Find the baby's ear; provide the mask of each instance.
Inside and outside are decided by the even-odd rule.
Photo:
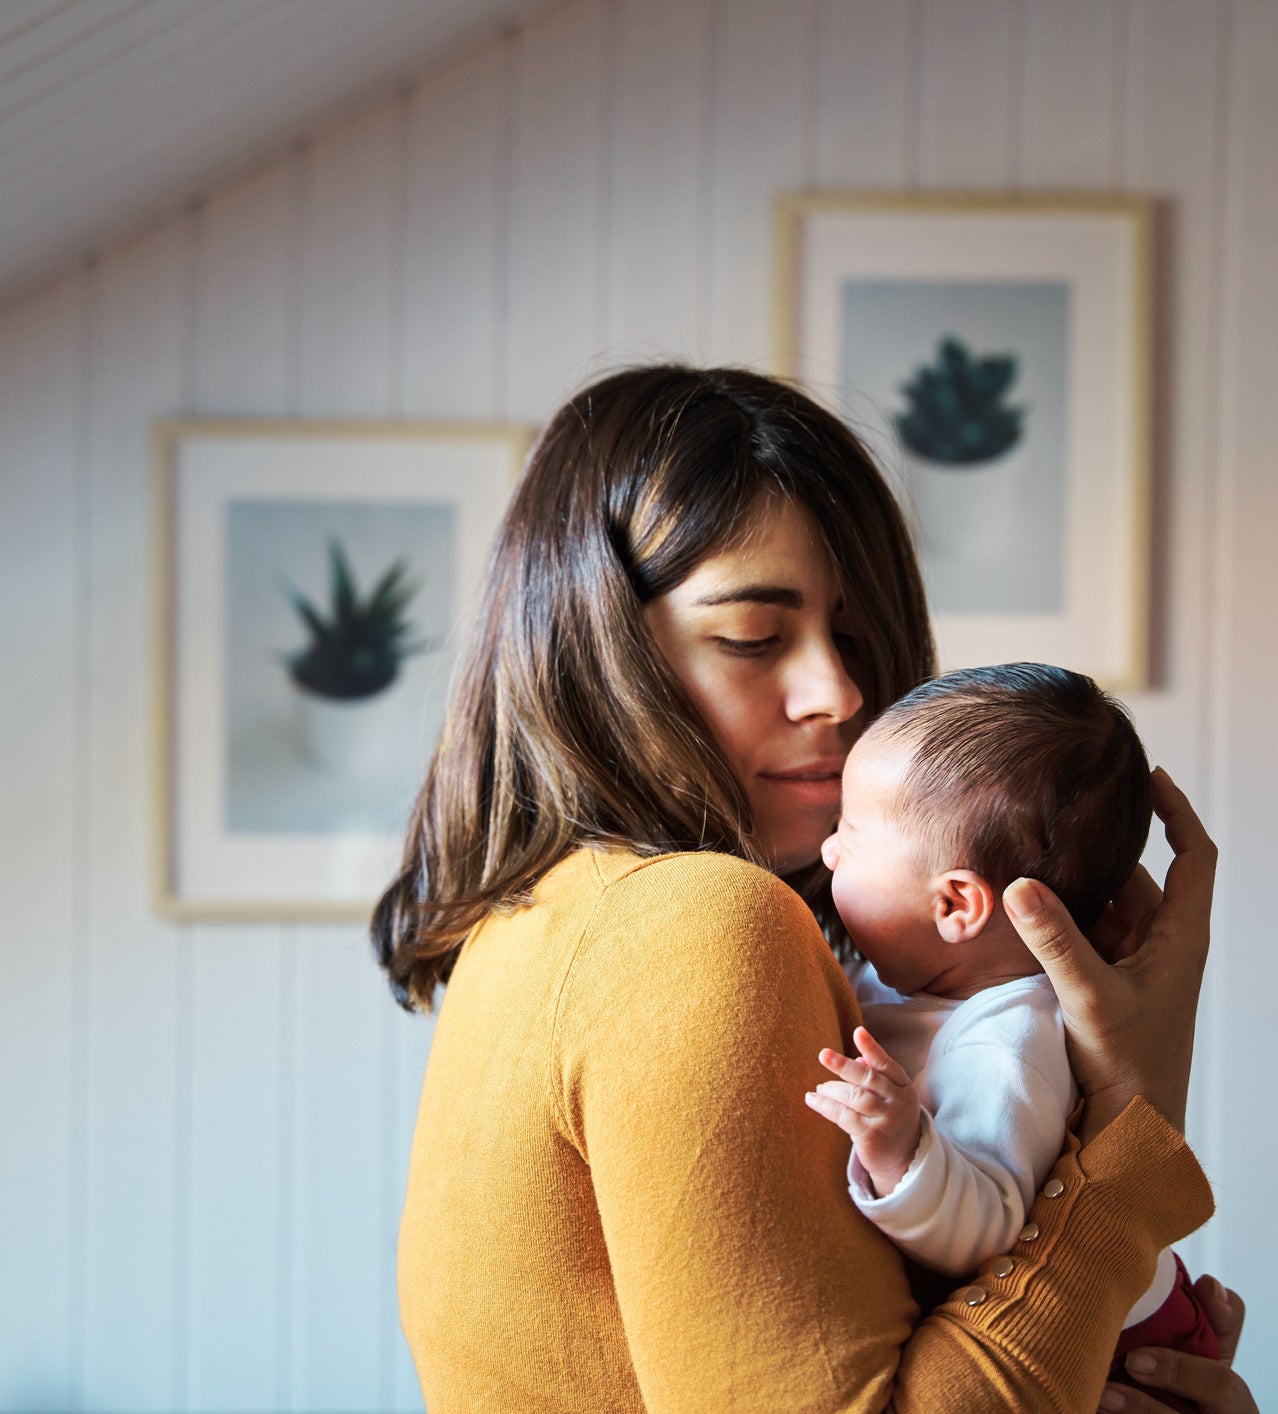
[[[987,879],[971,870],[955,869],[938,876],[933,885],[933,916],[938,932],[944,941],[952,943],[967,942],[979,936],[995,909],[995,894]]]

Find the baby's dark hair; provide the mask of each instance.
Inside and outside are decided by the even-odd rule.
[[[1136,867],[1148,835],[1152,812],[1150,770],[1144,749],[1124,708],[1086,676],[1048,664],[1017,663],[955,671],[914,688],[882,713],[870,729],[875,739],[901,741],[912,755],[897,808],[899,819],[930,847],[944,851],[945,867],[972,869],[1000,891],[1021,875],[1038,879],[1054,890],[1084,932],[1093,926],[1112,897]]]

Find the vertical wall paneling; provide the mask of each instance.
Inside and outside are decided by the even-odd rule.
[[[1275,594],[1273,528],[1278,522],[1278,486],[1274,474],[1274,388],[1278,383],[1278,351],[1273,322],[1274,251],[1278,249],[1278,197],[1273,179],[1278,92],[1274,69],[1278,46],[1278,10],[1266,0],[1242,0],[1231,8],[1231,94],[1223,375],[1220,470],[1224,495],[1217,544],[1217,572],[1222,591],[1211,628],[1212,654],[1208,676],[1215,716],[1215,778],[1222,854],[1215,966],[1220,994],[1219,1081],[1212,1089],[1220,1145],[1215,1174],[1222,1232],[1221,1269],[1247,1300],[1248,1313],[1239,1362],[1262,1409],[1278,1401],[1278,1369],[1271,1334],[1278,1326],[1278,1294],[1274,1282],[1274,1224],[1270,1189],[1264,1179],[1274,1165],[1271,1127],[1263,1121],[1273,1063],[1272,995],[1278,986],[1278,959],[1269,941],[1272,930],[1273,802],[1278,793],[1278,764],[1273,741],[1273,704],[1278,698],[1272,606]]]
[[[380,1183],[376,1197],[380,1267],[378,1282],[378,1409],[415,1409],[420,1403],[420,1394],[408,1350],[400,1332],[397,1285],[397,1238],[418,1092],[433,1028],[420,1018],[404,1016],[395,1006],[385,1005],[386,989],[377,1019],[381,1041],[381,1128]],[[414,90],[405,86],[398,97],[389,281],[391,285],[388,412],[401,418],[408,411],[406,294],[409,244],[409,175],[413,168]],[[366,966],[380,987],[381,975],[372,970],[372,954],[361,932]]]
[[[923,0],[920,180],[924,186],[956,188],[1005,187],[1014,180],[1019,139],[1008,120],[1014,109],[1014,60],[1019,58],[1020,0]]]
[[[277,1181],[274,1222],[277,1242],[270,1256],[276,1300],[273,1401],[264,1407],[277,1411],[299,1408],[294,1392],[296,1283],[295,1272],[294,1208],[298,1166],[295,1148],[298,1077],[297,1072],[297,993],[302,954],[293,928],[283,924],[277,952],[278,1029],[275,1048],[279,1106],[277,1133]]]
[[[358,928],[299,928],[295,978],[296,1000],[293,1231],[294,1314],[292,1378],[294,1408],[343,1414],[352,1409],[377,1409],[383,1381],[383,1237],[383,1038],[388,1003],[385,987],[369,961],[367,943]],[[342,1145],[342,1161],[334,1162],[334,1144]]]
[[[78,992],[83,983],[76,926],[83,921],[75,864],[81,809],[82,664],[78,660],[80,534],[77,420],[69,414],[79,389],[84,282],[69,280],[15,312],[0,328],[0,531],[0,660],[5,666],[0,711],[4,788],[0,795],[0,893],[5,905],[5,944],[0,950],[0,990],[8,1007],[0,1032],[0,1112],[5,1118],[8,1157],[0,1167],[0,1211],[4,1211],[3,1275],[0,1279],[0,1409],[12,1411],[66,1408],[74,1396],[72,1314],[80,1304],[72,1286],[82,1271],[73,1248],[79,1225],[68,1220],[82,1192],[75,1176],[81,1143],[76,1089],[81,1083]]]
[[[509,416],[540,423],[570,391],[589,378],[596,355],[600,196],[600,144],[606,141],[605,86],[608,0],[570,0],[516,35],[514,46],[510,228]]]
[[[1153,575],[1155,690],[1132,700],[1137,720],[1152,756],[1170,768],[1214,828],[1217,805],[1208,792],[1203,694],[1175,690],[1181,684],[1205,681],[1204,630],[1211,617],[1211,542],[1220,470],[1214,465],[1220,337],[1223,172],[1221,168],[1220,45],[1221,9],[1178,0],[1156,4],[1134,4],[1127,41],[1131,69],[1125,180],[1130,187],[1162,199],[1154,265],[1156,295]],[[1211,1033],[1215,965],[1210,964],[1187,1132],[1210,1170],[1215,1164],[1208,1133],[1200,1124],[1200,1100],[1222,1038]],[[1184,1244],[1187,1262],[1205,1264],[1210,1229]],[[1192,67],[1199,77],[1190,85],[1181,79]]]
[[[193,952],[190,1234],[190,1312],[192,1333],[217,1327],[223,1336],[216,1344],[193,1337],[188,1363],[189,1408],[250,1411],[272,1407],[276,1392],[281,1270],[278,1190],[282,1181],[281,1150],[286,1144],[278,1041],[283,1006],[279,928],[205,925],[186,929]],[[201,415],[244,417],[279,414],[284,410],[288,347],[287,264],[291,253],[293,172],[285,163],[209,202],[200,215],[192,337],[197,365],[191,410]],[[257,1270],[257,1280],[246,1282],[244,1273]]]
[[[1142,78],[1131,110],[1127,184],[1163,200],[1156,240],[1155,445],[1154,600],[1162,607],[1154,623],[1154,672],[1158,687],[1199,674],[1205,605],[1205,573],[1212,508],[1208,441],[1219,344],[1222,173],[1218,170],[1219,10],[1184,0],[1142,1],[1134,6],[1130,61]],[[1160,745],[1158,715],[1169,709],[1179,714],[1182,700],[1161,695],[1146,704],[1142,723]],[[1178,718],[1173,729],[1179,739],[1200,729]],[[1189,85],[1178,78],[1193,64],[1199,80]],[[1189,768],[1198,777],[1202,763],[1196,759]]]
[[[92,681],[90,769],[80,795],[88,817],[89,988],[92,1001],[89,1024],[86,1283],[88,1320],[84,1369],[87,1408],[171,1411],[179,1407],[175,1379],[178,1237],[176,1114],[181,1099],[174,1067],[190,1017],[179,1014],[179,959],[173,928],[157,921],[150,911],[151,651],[151,515],[147,428],[152,417],[176,410],[182,397],[183,322],[187,315],[187,224],[184,220],[107,257],[101,263],[98,319],[91,375],[94,397],[91,431],[92,597],[89,646]]]
[[[421,1388],[400,1327],[396,1282],[397,1238],[421,1083],[435,1022],[435,1016],[407,1015],[385,1000],[389,995],[379,976],[383,1024],[386,1029],[391,1080],[386,1087],[384,1106],[384,1162],[382,1192],[382,1221],[380,1238],[382,1257],[382,1310],[380,1315],[382,1408],[413,1414],[421,1409]]]
[[[507,137],[506,44],[494,44],[475,52],[420,84],[410,103],[406,184],[407,258],[404,297],[406,405],[414,417],[491,417],[499,407],[504,378],[506,284],[508,273],[505,252]]]
[[[895,189],[911,184],[917,116],[914,86],[902,77],[910,74],[917,44],[918,0],[885,7],[875,0],[822,0],[814,26],[817,58],[816,124],[812,178],[815,186]]]
[[[257,1411],[274,1405],[278,1342],[278,1194],[281,1177],[281,1077],[275,1064],[281,1003],[280,945],[276,929],[200,927],[190,929],[196,980],[191,1028],[193,1058],[191,1082],[190,1297],[189,1407],[194,1410]],[[199,1336],[212,1328],[220,1333],[216,1343]]]
[[[288,157],[0,319],[0,575],[7,590],[0,656],[11,667],[0,709],[6,756],[0,839],[7,945],[0,953],[0,1096],[18,1162],[0,1172],[8,1226],[0,1302],[0,1411],[67,1409],[211,1413],[419,1410],[420,1394],[398,1330],[393,1281],[395,1233],[430,1021],[397,1013],[358,928],[168,926],[149,912],[151,506],[146,435],[152,419],[186,409],[216,416],[515,418],[538,421],[602,363],[666,354],[766,364],[771,355],[772,199],[799,186],[1103,188],[1147,194],[1159,201],[1155,518],[1158,678],[1132,705],[1148,746],[1190,791],[1223,845],[1214,946],[1201,1023],[1189,1132],[1215,1182],[1221,1213],[1185,1254],[1242,1291],[1251,1309],[1240,1362],[1262,1408],[1278,1399],[1278,1363],[1263,1333],[1278,1323],[1272,1228],[1263,1178],[1274,1162],[1261,1087],[1273,1069],[1267,894],[1278,770],[1271,740],[1273,554],[1272,391],[1278,372],[1272,326],[1278,215],[1271,173],[1278,118],[1278,12],[1259,0],[562,0],[312,139]]]
[[[303,415],[324,417],[381,417],[388,412],[392,315],[390,281],[397,168],[397,103],[386,102],[316,142],[309,155],[309,189],[303,265],[302,344]]]
[[[817,16],[813,0],[716,0],[714,40],[714,102],[711,180],[712,206],[709,357],[714,361],[768,367],[773,355],[772,290],[772,206],[775,193],[802,185],[805,135],[813,131],[804,114],[815,99],[810,81],[811,29]]]
[[[203,416],[226,417],[282,416],[288,411],[288,328],[284,303],[289,284],[289,268],[297,253],[291,243],[296,164],[281,163],[211,199],[204,210],[198,297],[200,336],[196,349],[196,410]]]
[[[67,1016],[69,1022],[73,1091],[69,1113],[71,1140],[70,1205],[67,1226],[70,1239],[69,1292],[70,1357],[68,1375],[71,1408],[84,1408],[88,1318],[87,1256],[89,1211],[88,1194],[90,1035],[90,891],[91,823],[81,795],[92,770],[93,708],[91,645],[92,559],[92,488],[90,478],[94,402],[93,377],[100,304],[97,260],[88,259],[76,283],[80,313],[76,358],[76,377],[69,421],[74,425],[76,453],[75,496],[70,509],[76,553],[74,580],[76,609],[72,639],[75,671],[74,734],[71,756],[77,799],[73,819],[70,892],[73,900],[70,946],[73,972]]]
[[[297,934],[293,1237],[293,1395],[299,1407],[314,1411],[377,1408],[382,1383],[382,1185],[385,994],[359,928],[298,928]],[[390,101],[321,140],[310,153],[300,311],[303,329],[300,398],[305,415],[385,417],[403,368],[393,366],[393,302],[404,294],[393,286],[398,217],[403,209],[393,189],[402,178],[400,101]],[[342,1166],[330,1161],[337,1135],[346,1153]]]
[[[1108,171],[1118,119],[1121,50],[1116,45],[1116,28],[1123,23],[1123,9],[1112,0],[1075,0],[1063,7],[1052,0],[1026,0],[1025,23],[1024,109],[1021,182],[1030,189],[1056,187],[1093,190],[1110,185]]]
[[[710,0],[617,0],[614,45],[615,90],[611,104],[615,116],[609,222],[609,328],[601,344],[626,359],[647,359],[664,355],[695,359],[699,351],[702,230],[706,213],[702,190],[712,177],[705,167],[708,107],[703,87],[710,56]]]

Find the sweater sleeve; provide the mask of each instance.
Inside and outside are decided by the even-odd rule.
[[[1035,1205],[1041,1235],[1017,1245],[1010,1274],[980,1277],[982,1295],[949,1301],[919,1326],[899,1254],[849,1203],[845,1183],[846,1139],[806,1107],[802,1097],[821,1077],[815,1055],[826,1044],[846,1050],[859,1016],[850,990],[804,904],[776,878],[732,860],[708,855],[649,862],[608,886],[568,969],[557,1010],[550,1068],[563,1136],[586,1160],[631,1361],[648,1410],[753,1408],[838,1411],[1094,1407],[1122,1317],[1151,1274],[1156,1252],[1206,1219],[1210,1206],[1204,1179],[1178,1137],[1140,1101],[1081,1154],[1069,1151],[1056,1168],[1062,1192]]]

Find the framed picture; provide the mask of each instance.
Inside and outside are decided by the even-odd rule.
[[[189,421],[159,424],[154,431],[157,519],[157,907],[169,916],[238,919],[364,919],[399,863],[406,823],[442,718],[458,639],[469,621],[495,532],[530,442],[527,429],[495,426],[232,423]]]
[[[780,369],[833,408],[863,437],[894,485],[916,534],[943,669],[1019,660],[1045,660],[1088,673],[1110,688],[1133,690],[1147,681],[1149,474],[1149,206],[1142,201],[1094,197],[898,196],[836,193],[783,197],[777,210],[778,340]]]

